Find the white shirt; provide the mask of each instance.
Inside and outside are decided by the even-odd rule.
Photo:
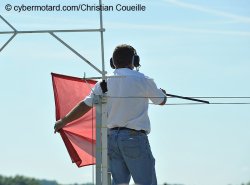
[[[156,85],[153,80],[141,73],[127,68],[119,68],[114,71],[114,76],[123,76],[125,77],[108,78],[107,83],[108,92],[107,93],[108,100],[107,101],[107,128],[122,127],[126,127],[131,129],[140,130],[145,130],[148,134],[151,130],[150,125],[150,121],[148,115],[148,107],[149,99],[155,104],[161,104],[164,100],[165,95]],[[84,99],[85,104],[89,106],[93,106],[93,100],[94,94],[98,95],[102,95],[102,91],[100,86],[100,82],[98,82],[93,89],[89,96]]]

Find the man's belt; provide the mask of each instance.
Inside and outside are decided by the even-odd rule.
[[[144,130],[138,130],[132,129],[125,127],[116,127],[109,129],[112,130],[118,130],[116,131],[121,130],[129,130],[139,132],[146,134],[146,131]]]

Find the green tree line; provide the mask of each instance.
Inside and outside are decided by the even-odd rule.
[[[241,185],[250,185],[250,182],[246,183],[242,183]]]
[[[0,175],[0,185],[63,185],[56,182],[57,181],[44,180],[40,180],[33,178],[26,177],[18,175],[14,177],[7,177]],[[91,183],[79,184],[75,184],[77,183],[71,185],[95,185]],[[242,183],[239,185],[250,185],[250,182],[246,183]],[[174,185],[172,184],[164,183],[164,185]]]
[[[17,175],[18,176],[12,177],[5,177],[0,175],[0,185],[41,185],[38,180],[37,180],[33,178],[29,178]]]
[[[55,181],[45,180],[40,180],[33,178],[26,177],[18,175],[14,177],[7,177],[0,175],[0,185],[62,185]],[[91,183],[87,183],[85,184],[71,184],[74,185],[94,185]]]

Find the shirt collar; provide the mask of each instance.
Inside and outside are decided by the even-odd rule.
[[[117,68],[119,69],[115,69],[114,74],[126,74],[127,75],[135,73],[134,72],[134,71],[128,68]]]

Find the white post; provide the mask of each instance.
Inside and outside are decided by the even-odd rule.
[[[94,102],[96,106],[96,185],[108,185],[110,184],[110,180],[108,174],[108,166],[107,147],[107,112],[106,108],[107,98],[105,94],[102,96],[95,95],[94,100]]]
[[[107,99],[106,94],[104,94],[101,99],[102,103],[102,127],[101,131],[102,145],[102,185],[108,185],[108,158],[107,154],[108,150],[107,139],[107,106]]]
[[[102,162],[102,149],[101,136],[102,118],[102,107],[101,100],[100,102],[101,97],[97,95],[95,95],[94,98],[94,103],[96,106],[96,185],[102,185],[102,179],[101,174],[102,168],[101,170]]]
[[[107,112],[106,108],[107,98],[105,94],[101,97],[101,118],[102,116],[101,125],[101,139],[102,151],[101,149],[102,155],[102,170],[101,168],[102,176],[102,185],[108,185],[110,181],[108,177],[110,177],[110,175],[108,175],[108,166],[107,147]],[[100,25],[101,49],[102,67],[102,80],[106,80],[105,62],[104,59],[104,38],[103,34],[104,30],[103,25],[103,18],[102,11],[99,11],[100,19]],[[102,6],[102,0],[99,0],[99,5]]]

